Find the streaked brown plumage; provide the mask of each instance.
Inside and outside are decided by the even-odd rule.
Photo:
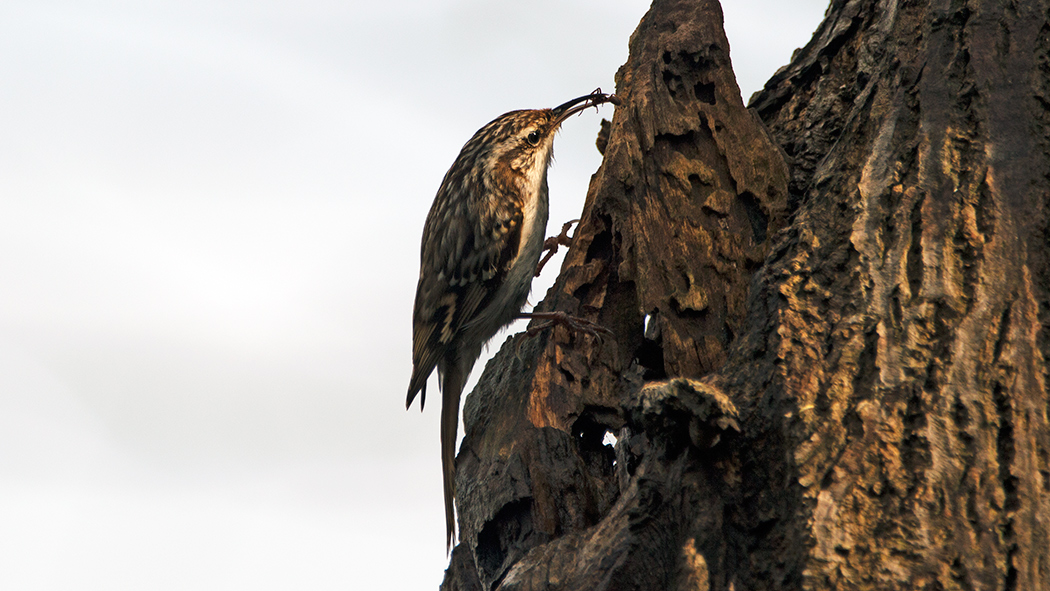
[[[565,118],[586,108],[618,99],[598,91],[551,109],[511,111],[482,127],[465,145],[444,178],[425,223],[421,248],[421,263],[413,316],[413,372],[408,390],[406,409],[420,393],[421,410],[425,400],[427,379],[436,366],[439,374],[442,399],[440,434],[448,547],[454,539],[455,449],[461,391],[485,343],[502,328],[520,316],[544,242],[548,212],[547,168],[551,160],[554,134]]]

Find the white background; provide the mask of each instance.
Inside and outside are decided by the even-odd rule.
[[[439,468],[436,383],[426,412],[403,410],[410,365],[410,320],[422,223],[443,174],[475,129],[510,109],[549,107],[599,87],[612,92],[614,72],[627,58],[627,41],[648,5],[629,1],[462,1],[250,0],[91,1],[7,0],[0,4],[0,588],[7,590],[435,589],[446,565]],[[726,0],[725,24],[745,100],[807,40],[823,15],[826,0]],[[590,175],[600,163],[594,143],[600,117],[612,118],[612,106],[568,120],[556,143],[557,160],[551,172],[551,231],[579,213]],[[560,254],[533,288],[539,300],[558,271]]]

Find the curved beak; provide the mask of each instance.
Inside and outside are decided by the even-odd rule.
[[[610,103],[617,105],[621,103],[620,99],[613,94],[604,94],[598,89],[593,93],[573,99],[556,107],[551,110],[554,117],[552,127],[557,127],[570,116],[588,108],[597,106],[604,103]]]

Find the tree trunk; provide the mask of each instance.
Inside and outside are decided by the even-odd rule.
[[[630,589],[1050,589],[1050,435],[1047,391],[1050,309],[1050,0],[835,0],[814,38],[744,109],[733,75],[716,0],[656,0],[630,40],[630,57],[616,78],[622,100],[609,129],[604,162],[592,180],[581,222],[556,284],[539,307],[591,318],[614,333],[603,340],[557,328],[509,339],[464,403],[466,434],[458,457],[457,496],[461,536],[442,587],[447,590]]]

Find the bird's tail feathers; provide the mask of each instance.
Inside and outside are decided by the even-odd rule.
[[[456,471],[455,462],[460,398],[472,365],[464,363],[458,356],[449,355],[439,367],[441,378],[442,402],[440,434],[446,525],[446,535],[447,549],[451,549],[455,539],[455,485]]]
[[[422,411],[425,405],[426,391],[426,387],[430,372],[428,371],[426,375],[422,375],[418,370],[414,370],[411,378],[406,401],[406,411],[410,408],[413,401],[418,393],[420,396],[420,410]]]

